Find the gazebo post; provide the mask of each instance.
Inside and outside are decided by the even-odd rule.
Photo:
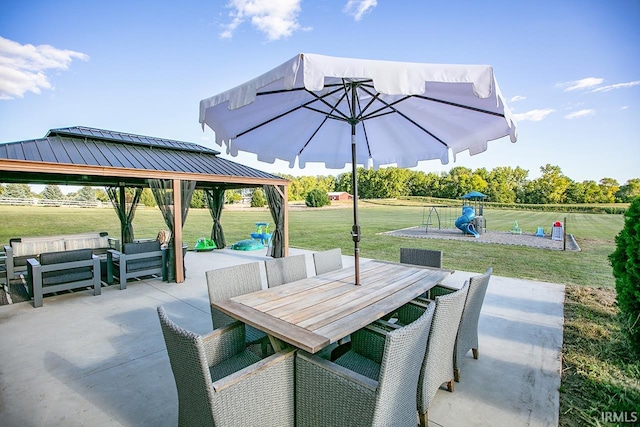
[[[179,179],[174,179],[173,182],[174,222],[174,241],[175,259],[176,279],[176,283],[180,283],[184,282],[184,260],[182,254],[182,218],[181,195],[181,187]]]

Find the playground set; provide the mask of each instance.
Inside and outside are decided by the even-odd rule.
[[[421,225],[425,227],[425,232],[429,233],[429,227],[434,225],[437,220],[438,229],[449,228],[453,225],[465,234],[478,238],[486,229],[486,223],[483,214],[484,200],[487,196],[476,191],[473,191],[461,197],[463,201],[461,214],[453,221],[454,211],[458,209],[457,207],[444,205],[433,205],[424,207],[423,212],[423,220]],[[480,213],[477,216],[476,211]]]
[[[437,230],[458,228],[466,236],[472,236],[478,239],[482,233],[486,233],[486,221],[483,214],[484,208],[484,200],[487,196],[477,191],[473,191],[462,196],[462,203],[461,212],[459,206],[441,205],[430,205],[424,206],[421,227],[425,227],[425,233],[428,234],[430,227],[434,228],[437,224]],[[565,240],[564,223],[557,221],[551,225],[551,234],[545,234],[544,227],[537,227],[535,237],[551,237],[551,240]],[[522,235],[522,229],[515,220],[513,226],[508,232],[515,235]]]

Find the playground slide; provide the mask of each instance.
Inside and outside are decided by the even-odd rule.
[[[473,235],[475,238],[479,238],[479,234],[474,228],[472,222],[475,217],[475,212],[473,207],[469,206],[464,206],[462,210],[462,216],[456,219],[455,226],[459,229],[464,233]]]

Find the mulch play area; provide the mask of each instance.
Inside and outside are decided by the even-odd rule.
[[[523,233],[521,234],[513,234],[509,232],[499,231],[486,231],[476,238],[471,235],[466,235],[457,229],[445,229],[429,228],[427,233],[424,226],[417,226],[408,228],[379,233],[398,237],[435,239],[458,240],[462,240],[474,243],[513,245],[553,250],[563,250],[563,240],[552,240],[551,236],[539,237],[534,234]],[[567,234],[566,241],[566,251],[581,251],[572,234]]]

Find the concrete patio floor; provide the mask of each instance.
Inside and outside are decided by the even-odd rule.
[[[243,252],[226,250],[200,253],[189,252],[185,260],[188,276],[183,284],[170,284],[154,278],[129,282],[126,290],[119,290],[118,286],[103,287],[100,297],[86,291],[44,298],[44,307],[35,310],[30,302],[0,306],[0,426],[175,426],[177,422],[177,394],[156,311],[157,305],[163,305],[172,319],[181,326],[203,335],[212,329],[204,271],[225,266],[267,259],[263,251]],[[480,358],[474,361],[469,352],[462,365],[461,382],[455,384],[455,393],[439,390],[429,411],[430,426],[556,426],[558,421],[563,317],[564,286],[555,284],[493,276],[484,303],[479,324]],[[446,282],[458,286],[469,276],[481,273],[457,271]],[[291,254],[306,253],[308,274],[314,274],[311,252],[291,248]],[[353,257],[343,256],[345,266],[353,265]]]

